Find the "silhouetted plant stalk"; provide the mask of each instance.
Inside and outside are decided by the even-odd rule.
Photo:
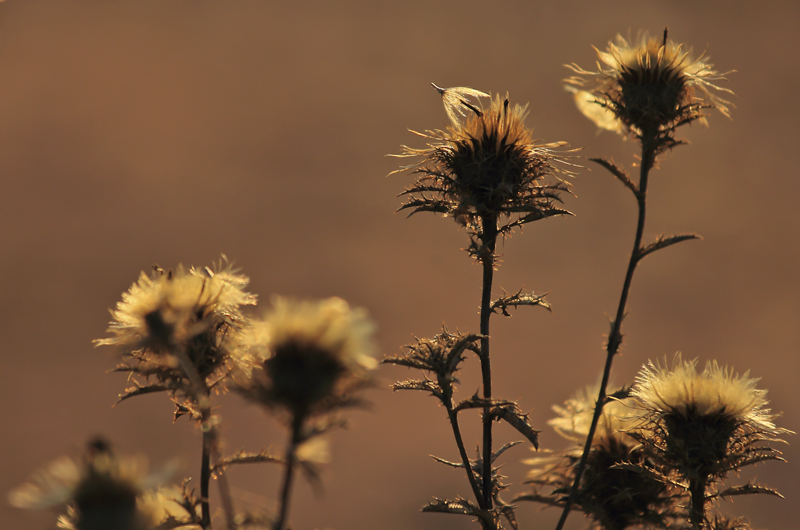
[[[434,86],[441,96],[451,124],[446,131],[436,130],[416,134],[434,142],[423,149],[406,147],[400,156],[421,157],[419,161],[403,168],[418,175],[417,181],[402,194],[409,197],[400,209],[410,209],[412,213],[437,212],[450,216],[467,231],[471,242],[466,251],[483,267],[479,335],[452,335],[445,330],[432,339],[420,339],[402,355],[384,361],[436,374],[436,381],[426,378],[395,383],[394,390],[421,390],[431,392],[446,407],[461,461],[456,464],[436,457],[442,463],[465,470],[477,504],[462,498],[451,500],[439,499],[425,507],[424,511],[465,514],[476,517],[484,528],[499,529],[501,515],[516,525],[512,507],[498,497],[506,487],[494,464],[497,457],[514,444],[493,449],[492,428],[495,420],[505,420],[538,447],[537,433],[514,402],[495,399],[493,395],[490,348],[490,316],[497,311],[509,317],[508,308],[526,305],[549,307],[541,296],[521,292],[492,301],[493,274],[497,264],[496,245],[499,238],[532,221],[570,213],[556,206],[561,191],[569,191],[569,184],[557,177],[558,172],[569,174],[562,166],[568,165],[556,148],[566,146],[564,142],[542,145],[536,143],[524,122],[526,107],[511,105],[507,98],[494,97],[489,107],[484,108],[479,99],[490,95],[464,87],[444,89]],[[453,398],[457,371],[467,349],[476,353],[480,360],[482,394],[457,402]],[[459,426],[458,412],[469,409],[482,410],[482,437],[477,460],[468,457]],[[556,177],[556,182],[545,182],[545,177]]]
[[[618,353],[623,337],[621,329],[634,272],[639,262],[650,253],[682,241],[700,237],[693,234],[686,234],[660,238],[646,246],[641,246],[645,222],[648,178],[658,155],[682,143],[674,138],[676,127],[698,120],[705,120],[701,109],[714,107],[727,115],[727,102],[711,93],[710,89],[719,89],[711,82],[723,78],[699,59],[695,60],[681,50],[681,46],[670,42],[666,29],[661,41],[642,36],[637,44],[633,46],[619,36],[617,45],[609,43],[609,52],[599,52],[598,72],[589,72],[575,65],[568,66],[575,72],[591,78],[574,77],[567,80],[580,109],[601,128],[633,136],[641,145],[641,156],[639,182],[635,184],[623,170],[607,159],[592,159],[608,170],[633,192],[639,206],[636,234],[618,306],[606,346],[606,360],[592,422],[572,487],[556,529],[561,530],[572,508],[589,455],[596,427],[606,401],[606,391],[614,356]],[[588,86],[588,90],[576,88]]]

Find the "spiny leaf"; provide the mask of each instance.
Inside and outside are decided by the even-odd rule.
[[[508,403],[492,409],[491,414],[495,417],[504,420],[532,443],[537,450],[539,446],[538,437],[539,431],[533,429],[528,420],[528,414],[523,414],[516,404],[512,403]]]
[[[635,194],[638,194],[638,187],[630,178],[626,171],[618,166],[611,160],[603,158],[590,158],[590,160],[604,167],[616,177]]]
[[[739,495],[756,494],[767,494],[783,498],[785,497],[777,491],[768,487],[748,482],[747,484],[739,486],[735,486],[718,493],[718,494],[713,497],[727,497]]]
[[[284,457],[272,454],[268,449],[264,449],[257,453],[249,453],[242,450],[231,456],[220,458],[212,468],[212,472],[216,477],[223,471],[225,467],[233,465],[253,463],[272,463],[285,464],[286,461]]]
[[[510,317],[511,316],[508,312],[508,307],[531,306],[541,306],[550,311],[551,308],[544,298],[547,295],[535,295],[533,292],[529,293],[523,293],[521,288],[517,293],[510,295],[505,294],[501,297],[491,303],[490,309],[494,314],[498,308],[504,316]]]
[[[653,242],[640,248],[637,254],[637,260],[641,260],[647,255],[656,251],[686,240],[698,239],[702,239],[702,237],[696,234],[678,234],[680,235],[668,236],[661,235]]]

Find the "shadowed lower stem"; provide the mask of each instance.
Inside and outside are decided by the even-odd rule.
[[[599,392],[589,432],[570,492],[555,530],[562,530],[573,505],[588,458],[592,445],[593,439],[602,410],[607,398],[606,392],[613,360],[622,342],[621,326],[625,315],[625,309],[632,280],[636,267],[641,258],[641,243],[645,224],[646,208],[646,196],[649,172],[652,168],[654,163],[656,150],[656,133],[642,135],[642,155],[638,188],[635,193],[638,206],[638,218],[636,235],[626,274],[618,307],[606,347],[607,355]]]
[[[497,214],[486,214],[481,217],[483,232],[481,236],[482,246],[480,258],[483,266],[482,296],[480,320],[481,346],[481,366],[483,389],[483,398],[488,401],[492,399],[492,387],[489,342],[489,323],[491,312],[491,299],[497,232]],[[492,426],[493,420],[488,406],[483,409],[483,480],[482,489],[484,505],[484,509],[491,510],[493,505],[491,492],[492,448]]]
[[[280,496],[279,516],[274,525],[274,530],[284,530],[288,514],[290,499],[290,494],[293,481],[294,469],[297,460],[296,453],[301,437],[301,432],[304,416],[300,414],[296,414],[292,421],[291,432],[286,454],[286,464]]]

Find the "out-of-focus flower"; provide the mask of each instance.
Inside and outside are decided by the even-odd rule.
[[[685,52],[682,45],[668,40],[665,32],[663,40],[652,38],[645,33],[632,44],[618,34],[615,42],[609,42],[607,51],[596,50],[598,56],[597,71],[587,71],[574,64],[567,66],[579,75],[567,79],[567,89],[574,93],[576,104],[583,113],[601,128],[622,133],[630,131],[640,137],[644,134],[652,136],[665,133],[670,134],[678,126],[697,120],[704,121],[703,108],[715,108],[728,117],[730,103],[719,96],[719,92],[733,93],[714,84],[726,76],[715,71],[704,54],[697,58],[692,57],[691,49]]]
[[[111,452],[106,441],[98,438],[89,443],[89,450],[82,462],[64,456],[32,475],[28,482],[12,490],[9,495],[9,502],[17,508],[38,509],[67,505],[67,514],[60,517],[59,528],[80,530],[148,530],[168,519],[166,509],[172,509],[172,513],[178,514],[180,506],[156,508],[155,500],[160,494],[150,491],[174,473],[174,465],[169,465],[156,473],[148,474],[147,460],[140,456],[118,457]]]
[[[147,378],[154,377],[169,390],[185,390],[191,386],[178,360],[178,354],[185,354],[203,379],[208,378],[225,365],[229,355],[228,347],[230,337],[244,322],[240,306],[256,304],[256,296],[243,291],[250,279],[231,268],[224,256],[217,267],[185,270],[181,265],[174,272],[156,268],[150,276],[143,272],[111,313],[113,317],[108,329],[113,337],[95,340],[95,344],[117,346],[125,361],[116,369]],[[135,391],[147,385],[136,385]]]
[[[533,139],[532,132],[524,123],[528,106],[511,105],[508,99],[495,96],[487,110],[478,103],[468,102],[466,96],[485,96],[482,92],[464,88],[436,89],[442,93],[446,111],[452,122],[446,131],[432,130],[416,134],[430,141],[426,148],[403,147],[402,157],[421,157],[419,161],[397,171],[409,170],[418,175],[417,182],[402,194],[410,196],[400,209],[409,209],[414,213],[426,211],[442,213],[454,217],[457,222],[467,227],[471,235],[483,236],[511,231],[515,227],[539,219],[569,213],[555,205],[559,200],[559,192],[569,190],[569,185],[557,176],[569,173],[564,155],[554,149],[564,146],[565,142],[542,144]],[[498,226],[498,222],[508,218],[512,220]],[[546,177],[554,177],[554,182],[545,182]]]
[[[272,308],[262,320],[254,320],[241,333],[239,345],[248,355],[243,361],[244,369],[239,386],[244,395],[253,400],[272,407],[277,406],[290,411],[295,418],[341,406],[351,397],[351,391],[366,381],[368,371],[376,366],[373,337],[375,326],[364,309],[351,309],[345,301],[337,297],[319,301],[299,301],[275,296]]]
[[[641,421],[638,408],[631,398],[607,401],[601,414],[581,482],[574,498],[575,505],[593,521],[593,526],[607,530],[620,530],[642,524],[664,525],[676,517],[675,504],[676,495],[665,482],[654,478],[659,471],[635,439],[627,433],[635,431],[641,432]],[[535,467],[529,473],[529,483],[534,484],[534,493],[523,498],[561,507],[573,484],[594,413],[596,396],[599,391],[599,384],[578,392],[563,405],[553,407],[559,416],[548,421],[558,433],[576,444],[564,453],[530,459],[525,462]]]
[[[565,402],[563,406],[555,405],[552,408],[559,416],[551,419],[547,422],[562,436],[573,441],[584,442],[589,432],[595,408],[596,400],[599,389],[599,385],[589,386],[578,392]],[[632,399],[612,399],[604,405],[595,433],[595,440],[611,437],[625,441],[630,439],[625,432],[635,427],[639,419],[638,410],[632,406]]]

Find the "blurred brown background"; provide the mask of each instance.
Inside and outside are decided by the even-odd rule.
[[[615,363],[616,381],[629,383],[643,362],[682,350],[686,358],[715,359],[760,378],[784,427],[800,431],[798,260],[800,178],[796,178],[800,65],[795,43],[800,3],[735,1],[681,2],[390,2],[55,1],[9,0],[0,5],[0,249],[2,453],[2,496],[41,465],[62,454],[77,455],[92,434],[105,433],[123,453],[147,453],[154,466],[179,455],[186,475],[196,475],[201,439],[188,422],[171,423],[171,405],[164,395],[145,396],[110,408],[125,385],[124,375],[104,373],[116,363],[111,348],[93,349],[91,339],[105,336],[108,312],[141,271],[159,265],[207,265],[224,252],[252,278],[251,288],[266,306],[271,293],[316,297],[339,296],[369,309],[379,324],[380,349],[390,355],[417,336],[431,336],[445,323],[452,329],[477,331],[481,273],[462,250],[467,238],[450,219],[392,214],[409,176],[384,177],[398,165],[399,144],[422,145],[407,129],[443,128],[447,120],[430,82],[504,93],[531,106],[528,122],[545,141],[566,140],[589,156],[610,156],[629,166],[635,146],[610,133],[598,134],[563,91],[564,63],[595,64],[594,45],[602,48],[618,32],[670,29],[671,38],[708,52],[718,70],[738,70],[725,85],[736,92],[733,122],[712,112],[710,128],[685,128],[681,134],[693,143],[666,156],[652,179],[647,235],[695,230],[706,239],[682,244],[644,260],[633,283],[623,354]],[[594,166],[574,180],[576,196],[566,202],[577,217],[540,222],[505,242],[496,289],[548,291],[554,312],[530,309],[493,323],[496,394],[522,401],[548,448],[564,444],[546,425],[551,406],[597,378],[603,361],[603,335],[616,304],[634,231],[635,205],[628,192],[607,173]],[[465,477],[427,457],[458,458],[443,412],[429,396],[385,390],[407,371],[383,366],[371,410],[353,412],[351,429],[332,434],[333,463],[324,471],[325,494],[317,500],[306,483],[299,485],[291,514],[295,529],[438,529],[475,527],[467,518],[417,512],[433,496],[468,495]],[[740,499],[724,509],[750,516],[755,528],[794,529],[800,516],[800,455],[791,436],[787,464],[769,463],[749,473],[787,496]],[[220,400],[228,450],[283,446],[285,434],[260,411],[231,395]],[[266,466],[231,472],[238,507],[274,506],[277,469]],[[2,501],[0,519],[7,530],[53,528],[55,513],[15,510]],[[524,528],[552,528],[558,513],[524,503],[517,514]],[[521,493],[528,447],[508,452],[504,469]],[[463,391],[470,394],[479,386],[474,373],[465,373]],[[467,439],[477,440],[477,415],[468,422]],[[571,529],[586,526],[578,515],[571,516]],[[498,426],[501,441],[515,434]]]

